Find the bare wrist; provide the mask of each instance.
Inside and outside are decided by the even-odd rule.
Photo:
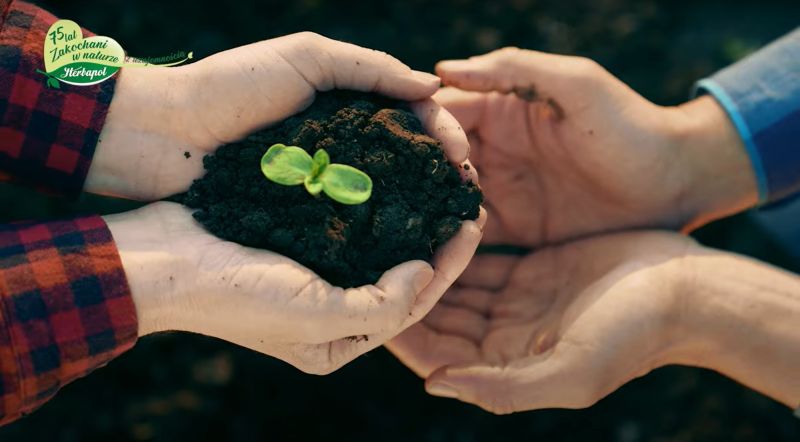
[[[701,249],[695,254],[686,258],[679,296],[682,313],[679,320],[679,337],[672,345],[671,362],[715,370],[788,405],[795,406],[800,399],[800,387],[796,374],[800,366],[800,355],[796,350],[800,345],[800,333],[797,328],[800,318],[800,280],[798,276],[742,256],[710,249]]]
[[[165,235],[160,231],[158,222],[138,216],[133,212],[104,216],[105,221],[114,239],[127,279],[136,310],[138,321],[139,337],[152,333],[177,328],[178,309],[175,307],[184,288],[180,286],[183,279],[176,276],[185,266],[178,257],[168,251],[163,239]]]
[[[143,200],[159,199],[165,195],[158,195],[159,180],[148,172],[158,170],[167,149],[179,150],[189,142],[185,133],[185,109],[190,108],[188,88],[180,86],[187,71],[177,68],[124,68],[118,75],[115,91],[103,128],[100,134],[85,185],[86,192]]]
[[[687,221],[685,230],[689,231],[715,220],[755,207],[758,201],[757,185],[754,172],[742,140],[726,113],[712,96],[703,96],[671,109],[676,122],[672,135],[673,143],[680,151],[681,164],[688,172],[682,195]]]
[[[696,290],[697,279],[693,261],[696,254],[704,253],[705,248],[692,240],[687,240],[685,250],[664,264],[662,272],[659,277],[661,286],[666,288],[661,292],[665,299],[652,302],[660,302],[664,309],[660,319],[660,332],[655,337],[659,351],[651,355],[649,369],[655,369],[670,364],[696,365],[695,356],[704,354],[702,348],[705,344],[697,339],[696,325],[698,321],[693,297]]]

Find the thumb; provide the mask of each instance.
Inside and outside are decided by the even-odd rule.
[[[325,91],[333,89],[344,89],[377,93],[401,100],[414,101],[429,97],[439,88],[440,80],[435,75],[411,70],[408,66],[386,53],[330,39],[314,33],[306,32],[279,38],[272,41],[283,58],[309,83],[318,91]]]
[[[383,274],[376,284],[347,289],[342,293],[333,293],[328,295],[329,309],[335,313],[331,316],[332,322],[324,337],[325,342],[354,335],[371,335],[386,332],[397,334],[409,317],[416,311],[420,293],[427,287],[434,277],[434,271],[428,263],[418,260],[403,263],[394,267]]]
[[[534,101],[539,99],[539,88],[549,88],[563,84],[569,79],[594,69],[593,62],[579,57],[563,56],[509,47],[464,60],[448,60],[439,62],[436,67],[436,71],[444,84],[454,86],[464,90],[486,92],[514,93],[526,101]]]
[[[430,375],[426,382],[426,391],[435,396],[454,398],[476,405],[495,414],[508,414],[513,412],[546,408],[572,408],[573,404],[564,398],[569,397],[569,383],[565,383],[560,364],[543,358],[542,362],[510,366],[494,366],[482,364],[462,365],[455,365],[441,368]]]

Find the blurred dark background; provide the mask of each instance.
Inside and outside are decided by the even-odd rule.
[[[0,441],[229,441],[306,440],[471,442],[512,440],[581,441],[800,441],[800,423],[788,409],[714,373],[683,367],[666,367],[631,383],[588,410],[548,410],[496,417],[471,406],[425,395],[422,382],[381,348],[328,377],[315,377],[302,374],[279,361],[209,338],[184,334],[165,334],[140,340],[137,347],[89,377],[71,384],[38,412],[0,430]],[[305,30],[389,52],[415,68],[430,71],[438,59],[463,57],[510,45],[592,57],[650,99],[662,104],[675,104],[685,100],[694,81],[742,57],[800,24],[799,1],[623,0],[514,0],[509,2],[472,0],[406,1],[241,0],[226,2],[210,1],[50,0],[36,2],[64,18],[69,18],[98,33],[116,38],[132,56],[162,56],[177,50],[193,50],[196,58],[254,41]],[[768,215],[745,214],[708,226],[695,234],[705,244],[749,254],[797,272],[800,266],[773,230]],[[76,202],[48,199],[22,188],[5,185],[0,186],[0,221],[57,216],[77,211],[108,213],[137,207],[134,203],[87,196]],[[783,215],[783,225],[797,226],[798,211]]]

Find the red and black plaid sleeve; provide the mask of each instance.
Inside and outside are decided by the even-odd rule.
[[[6,423],[37,408],[55,394],[61,386],[92,371],[131,347],[137,338],[137,322],[135,310],[118,253],[110,233],[102,218],[93,216],[64,221],[0,225],[0,424]]]
[[[28,183],[51,193],[73,196],[81,192],[112,97],[115,85],[114,77],[93,86],[74,86],[63,84],[60,89],[48,89],[45,84],[45,77],[35,70],[44,70],[43,49],[46,33],[56,17],[33,5],[19,1],[0,0],[0,14],[5,9],[5,18],[0,23],[0,178]],[[84,36],[93,35],[84,29]]]

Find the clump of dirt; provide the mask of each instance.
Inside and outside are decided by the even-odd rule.
[[[440,142],[425,133],[420,122],[405,104],[371,94],[336,91],[319,95],[307,110],[273,127],[253,134],[241,141],[220,147],[215,154],[203,158],[207,175],[193,183],[189,191],[176,199],[196,210],[194,217],[216,236],[247,246],[272,250],[298,261],[335,285],[349,287],[373,283],[389,268],[410,260],[430,260],[436,249],[454,236],[463,220],[477,219],[483,195],[475,184],[462,182],[457,169],[446,160]],[[371,176],[374,186],[372,196],[366,203],[352,206],[338,203],[324,195],[312,196],[301,186],[283,186],[267,180],[260,171],[260,158],[275,143],[300,146],[312,155],[319,149],[325,149],[333,162],[354,166]]]

